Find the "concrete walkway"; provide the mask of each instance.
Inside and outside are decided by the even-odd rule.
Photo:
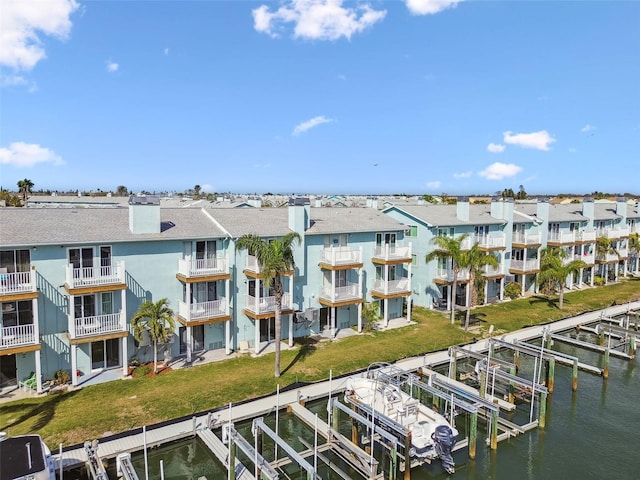
[[[169,423],[147,427],[147,445],[178,438],[194,435],[198,429],[210,427],[214,428],[228,421],[237,422],[269,414],[276,409],[301,400],[312,400],[327,397],[330,392],[337,394],[344,391],[347,377],[312,384],[288,391],[239,404],[220,408],[207,413]],[[516,340],[527,341],[541,336],[544,328],[548,328],[552,334],[575,328],[578,325],[596,322],[602,316],[615,316],[623,314],[630,310],[640,310],[640,301],[612,307],[603,310],[587,313],[548,324],[526,328],[503,335],[499,338],[509,342]],[[129,435],[124,434],[100,439],[99,454],[104,458],[113,458],[120,453],[137,451],[143,449],[143,437],[139,429]],[[408,371],[414,371],[421,367],[429,367],[449,362],[448,350],[444,350],[398,361],[395,365]],[[73,447],[64,451],[62,457],[63,469],[85,462],[86,456],[82,447]],[[488,349],[488,342],[483,340],[464,346],[470,350],[481,353]],[[56,465],[60,459],[55,455]]]

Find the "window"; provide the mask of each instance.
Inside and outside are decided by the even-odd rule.
[[[394,233],[387,233],[383,234],[379,233],[377,234],[376,235],[376,246],[388,245],[392,247],[395,247],[396,241],[396,234]]]
[[[102,292],[101,295],[101,314],[110,314],[114,313],[113,308],[113,296],[112,292]]]
[[[0,251],[0,268],[6,268],[7,273],[26,272],[30,270],[30,251],[26,248],[21,250],[8,250]]]
[[[409,229],[407,233],[407,236],[413,237],[417,237],[418,235],[418,226],[414,225],[410,225],[412,226],[409,226]]]
[[[74,269],[84,268],[88,268],[93,267],[93,248],[73,248],[69,249],[68,253],[69,257],[69,263],[72,264]]]
[[[417,256],[416,254],[412,254],[412,265],[417,266],[418,262],[417,261]]]
[[[8,327],[22,325],[28,325],[33,324],[32,300],[24,300],[22,301],[3,302],[2,305],[0,326],[4,327]]]
[[[439,228],[437,231],[437,236],[449,237],[453,237],[455,234],[455,229],[452,227],[448,228]]]

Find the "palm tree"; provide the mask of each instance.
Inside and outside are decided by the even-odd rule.
[[[449,293],[449,297],[451,309],[450,320],[452,325],[455,321],[455,293],[457,286],[458,275],[461,269],[460,264],[460,260],[463,252],[462,247],[462,243],[469,237],[469,233],[465,233],[458,237],[437,236],[432,239],[432,243],[436,246],[435,250],[426,255],[425,259],[428,263],[433,260],[437,260],[444,259],[451,262],[452,274],[453,272],[452,286]]]
[[[34,187],[34,183],[29,179],[25,178],[24,180],[19,180],[17,183],[17,187],[18,185],[19,192],[22,196],[24,203],[26,203],[28,197],[31,192],[33,187]]]
[[[141,304],[138,310],[131,320],[131,325],[133,329],[135,339],[139,342],[142,340],[143,332],[147,332],[153,343],[154,365],[154,374],[157,374],[157,347],[158,343],[166,343],[174,332],[175,325],[174,314],[173,310],[169,306],[169,302],[167,298],[163,298],[155,302],[147,300]]]
[[[460,269],[469,269],[469,281],[467,285],[467,307],[465,319],[465,331],[468,330],[470,315],[470,309],[471,305],[475,304],[474,299],[477,295],[475,281],[477,277],[484,277],[483,267],[490,266],[495,268],[499,266],[499,261],[495,256],[488,252],[480,250],[479,246],[476,242],[469,250],[462,251],[458,262]]]
[[[268,241],[254,234],[246,234],[239,238],[236,244],[236,250],[245,249],[251,254],[255,256],[261,268],[263,285],[268,289],[273,287],[275,295],[275,377],[280,377],[280,358],[281,324],[282,301],[284,293],[282,282],[282,276],[295,267],[293,251],[294,242],[300,244],[301,236],[296,232],[290,232],[282,238]]]
[[[608,264],[606,260],[607,255],[617,255],[619,258],[619,253],[615,247],[614,241],[606,237],[603,236],[596,239],[596,260],[600,260],[602,265],[604,263],[603,277],[606,284],[608,276]]]
[[[563,309],[564,288],[567,278],[582,269],[588,266],[583,260],[579,259],[573,260],[569,262],[565,262],[567,255],[565,251],[556,247],[547,247],[542,250],[541,255],[540,272],[537,279],[538,285],[548,285],[552,291],[558,291],[559,295],[559,309]]]

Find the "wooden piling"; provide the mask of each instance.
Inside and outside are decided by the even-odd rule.
[[[518,372],[520,367],[520,352],[517,350],[515,350],[514,353],[514,361],[516,376]]]
[[[396,480],[397,476],[397,446],[393,446],[389,445],[390,452],[389,479],[390,480]]]
[[[629,355],[631,358],[635,358],[636,344],[636,337],[632,335],[632,336],[629,337]]]
[[[546,385],[549,393],[553,393],[554,387],[554,381],[555,363],[555,359],[554,357],[550,357],[547,364],[547,374]]]
[[[227,480],[235,480],[235,469],[236,447],[235,442],[229,438],[229,449],[228,466],[227,464],[228,473]],[[229,437],[231,437],[231,435],[229,432]]]
[[[609,374],[609,367],[610,353],[610,349],[606,348],[604,356],[604,361],[603,376],[605,379],[608,378]]]
[[[513,381],[509,381],[508,392],[508,402],[512,404],[516,403],[515,402],[515,394],[514,396],[515,389],[515,385]],[[513,365],[510,369],[510,374],[514,375],[515,377],[516,373],[516,369]]]
[[[469,447],[469,458],[475,459],[476,455],[477,428],[477,419],[478,415],[477,411],[471,414],[470,419]]]
[[[544,429],[546,424],[546,409],[547,397],[547,393],[542,392],[540,395],[539,419],[538,425],[540,429]]]
[[[452,357],[450,363],[450,378],[454,380],[457,380],[457,351],[455,348],[451,348],[453,349],[450,349],[450,355],[452,355]]]
[[[411,480],[411,457],[410,455],[412,439],[412,435],[410,431],[408,431],[405,438],[405,463],[404,476],[404,480]]]
[[[578,359],[575,359],[573,363],[572,376],[572,391],[577,391],[578,385]]]
[[[492,422],[491,420],[490,447],[491,450],[496,450],[498,443],[497,435],[498,431],[498,417],[499,413],[497,409],[491,412],[491,416]]]

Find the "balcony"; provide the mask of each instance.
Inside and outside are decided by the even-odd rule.
[[[497,234],[493,235],[475,235],[475,241],[478,245],[480,249],[485,250],[498,250],[506,248],[506,236],[503,234]]]
[[[229,310],[229,302],[224,297],[217,300],[204,302],[194,303],[179,302],[178,313],[180,318],[185,324],[194,322],[198,324],[211,322],[228,320],[230,315]]]
[[[124,315],[121,313],[114,313],[110,314],[106,314],[91,316],[70,319],[70,335],[71,339],[78,339],[91,337],[95,337],[112,334],[126,332],[125,327]]]
[[[215,277],[224,276],[229,274],[228,263],[226,257],[214,257],[216,258],[194,259],[179,259],[178,264],[178,275],[184,278]]]
[[[412,261],[412,252],[411,243],[407,246],[397,246],[386,244],[385,245],[377,246],[374,251],[373,260],[374,263],[406,263]]]
[[[618,254],[612,253],[605,253],[607,254],[597,256],[595,260],[599,263],[616,263],[620,261],[620,257]]]
[[[618,247],[617,250],[618,253],[621,258],[621,259],[628,258],[629,254],[629,251],[627,247],[626,246],[624,247]]]
[[[271,316],[275,313],[276,307],[276,296],[258,297],[246,295],[246,299],[245,310],[257,316],[264,316],[266,317]],[[289,313],[294,310],[291,302],[291,295],[288,293],[284,293],[282,299],[282,311]]]
[[[596,241],[596,231],[594,230],[588,230],[590,231],[582,230],[584,231],[579,231],[576,237],[577,242],[587,243],[591,243]]]
[[[626,226],[625,227],[613,228],[598,228],[596,232],[597,237],[604,237],[613,240],[621,238],[628,237],[630,233],[630,227]]]
[[[358,283],[350,283],[345,286],[343,286],[332,288],[330,286],[323,288],[320,298],[321,304],[323,299],[324,301],[332,304],[339,303],[355,303],[362,300],[362,295],[359,289]]]
[[[330,267],[328,268],[352,265],[356,267],[362,266],[362,253],[360,248],[354,248],[346,246],[331,246],[331,247],[323,249],[320,264],[321,268]]]
[[[35,270],[31,270],[24,272],[4,273],[0,273],[0,299],[4,296],[16,295],[32,293],[36,293],[35,274]]]
[[[510,271],[518,273],[534,273],[540,270],[540,264],[539,259],[516,260],[511,260]]]
[[[34,324],[26,324],[28,325],[9,326],[0,328],[0,350],[4,350],[36,345],[38,345],[39,341],[36,329]]]
[[[547,245],[568,245],[575,244],[577,241],[576,235],[574,231],[565,232],[553,231],[548,234]]]
[[[66,290],[87,289],[90,291],[113,290],[125,287],[125,274],[124,261],[121,261],[111,266],[97,267],[88,267],[74,268],[72,264],[68,264],[66,268]],[[110,287],[118,287],[116,288],[108,288]]]
[[[516,245],[525,246],[537,246],[541,245],[541,233],[533,233],[513,232],[512,244]]]
[[[588,265],[594,265],[595,263],[595,255],[593,254],[585,254],[580,258]]]
[[[411,287],[409,278],[401,278],[394,280],[387,281],[380,279],[376,280],[373,285],[372,294],[374,296],[383,298],[388,297],[406,296],[410,295]]]
[[[482,269],[482,273],[484,276],[488,278],[497,277],[504,275],[504,268],[502,264],[501,263],[498,267],[494,267],[487,265],[485,265]]]
[[[453,283],[454,279],[454,273],[452,269],[448,268],[437,268],[436,273],[434,280],[436,283],[445,284]],[[469,280],[469,269],[461,269],[457,275],[456,282],[464,282]]]

